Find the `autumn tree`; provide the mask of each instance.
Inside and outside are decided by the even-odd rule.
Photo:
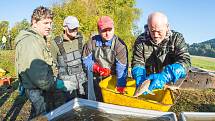
[[[20,22],[15,23],[15,24],[11,29],[10,33],[11,39],[10,37],[11,41],[12,49],[14,49],[15,44],[14,39],[15,41],[15,38],[21,30],[27,29],[30,25],[30,23],[26,20],[28,19],[25,19]]]
[[[0,39],[4,36],[8,36],[9,24],[9,22],[7,21],[0,21]]]
[[[86,40],[93,34],[97,32],[97,22],[98,18],[104,15],[107,15],[113,18],[115,25],[115,34],[117,35],[124,40],[130,50],[135,39],[133,34],[132,33],[133,28],[134,24],[134,21],[138,19],[140,15],[140,10],[137,8],[135,8],[135,0],[68,0],[58,4],[54,4],[52,8],[55,14],[54,23],[54,31],[53,31],[55,35],[58,34],[62,33],[63,26],[63,21],[66,16],[71,16],[69,15],[75,16],[79,19],[80,23],[80,31],[82,31],[85,36]]]
[[[8,36],[9,34],[8,35],[9,27],[9,22],[7,21],[0,21],[0,46],[2,42],[3,41],[1,41],[4,35],[4,38],[5,36],[7,40],[8,40]],[[6,43],[6,50],[8,47],[8,41]]]

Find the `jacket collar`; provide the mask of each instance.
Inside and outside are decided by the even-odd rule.
[[[111,40],[107,40],[107,41],[102,40],[101,36],[97,36],[96,39],[96,46],[100,46],[98,47],[104,46],[108,46],[108,47],[112,45],[112,41],[115,37],[115,34],[114,36]]]

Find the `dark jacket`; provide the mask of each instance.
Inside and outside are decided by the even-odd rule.
[[[187,45],[182,34],[178,32],[176,32],[172,30],[173,31],[169,31],[167,36],[165,40],[164,40],[159,44],[157,45],[153,43],[149,33],[149,31],[146,31],[139,36],[135,42],[133,50],[132,64],[132,68],[135,66],[145,66],[147,71],[147,74],[161,72],[166,65],[175,63],[179,63],[184,67],[187,69],[189,68],[191,64],[190,59],[190,54],[189,56]]]

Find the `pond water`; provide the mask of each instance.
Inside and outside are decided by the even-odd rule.
[[[54,119],[53,121],[172,121],[172,118],[168,117],[170,116],[166,117],[150,118],[150,119],[146,117],[138,117],[126,115],[111,114],[100,111],[95,109],[91,107],[87,107],[83,106],[85,107],[80,107],[76,108],[69,112],[65,113],[65,114]]]

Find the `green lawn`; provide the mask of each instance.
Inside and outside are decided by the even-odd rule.
[[[6,69],[6,76],[10,77],[14,77],[16,76],[15,71],[15,57],[14,59],[15,55],[15,51],[13,50],[0,50],[0,68],[4,69],[5,71]]]
[[[192,66],[194,66],[209,70],[215,71],[215,58],[206,57],[200,56],[191,56],[191,60]]]

